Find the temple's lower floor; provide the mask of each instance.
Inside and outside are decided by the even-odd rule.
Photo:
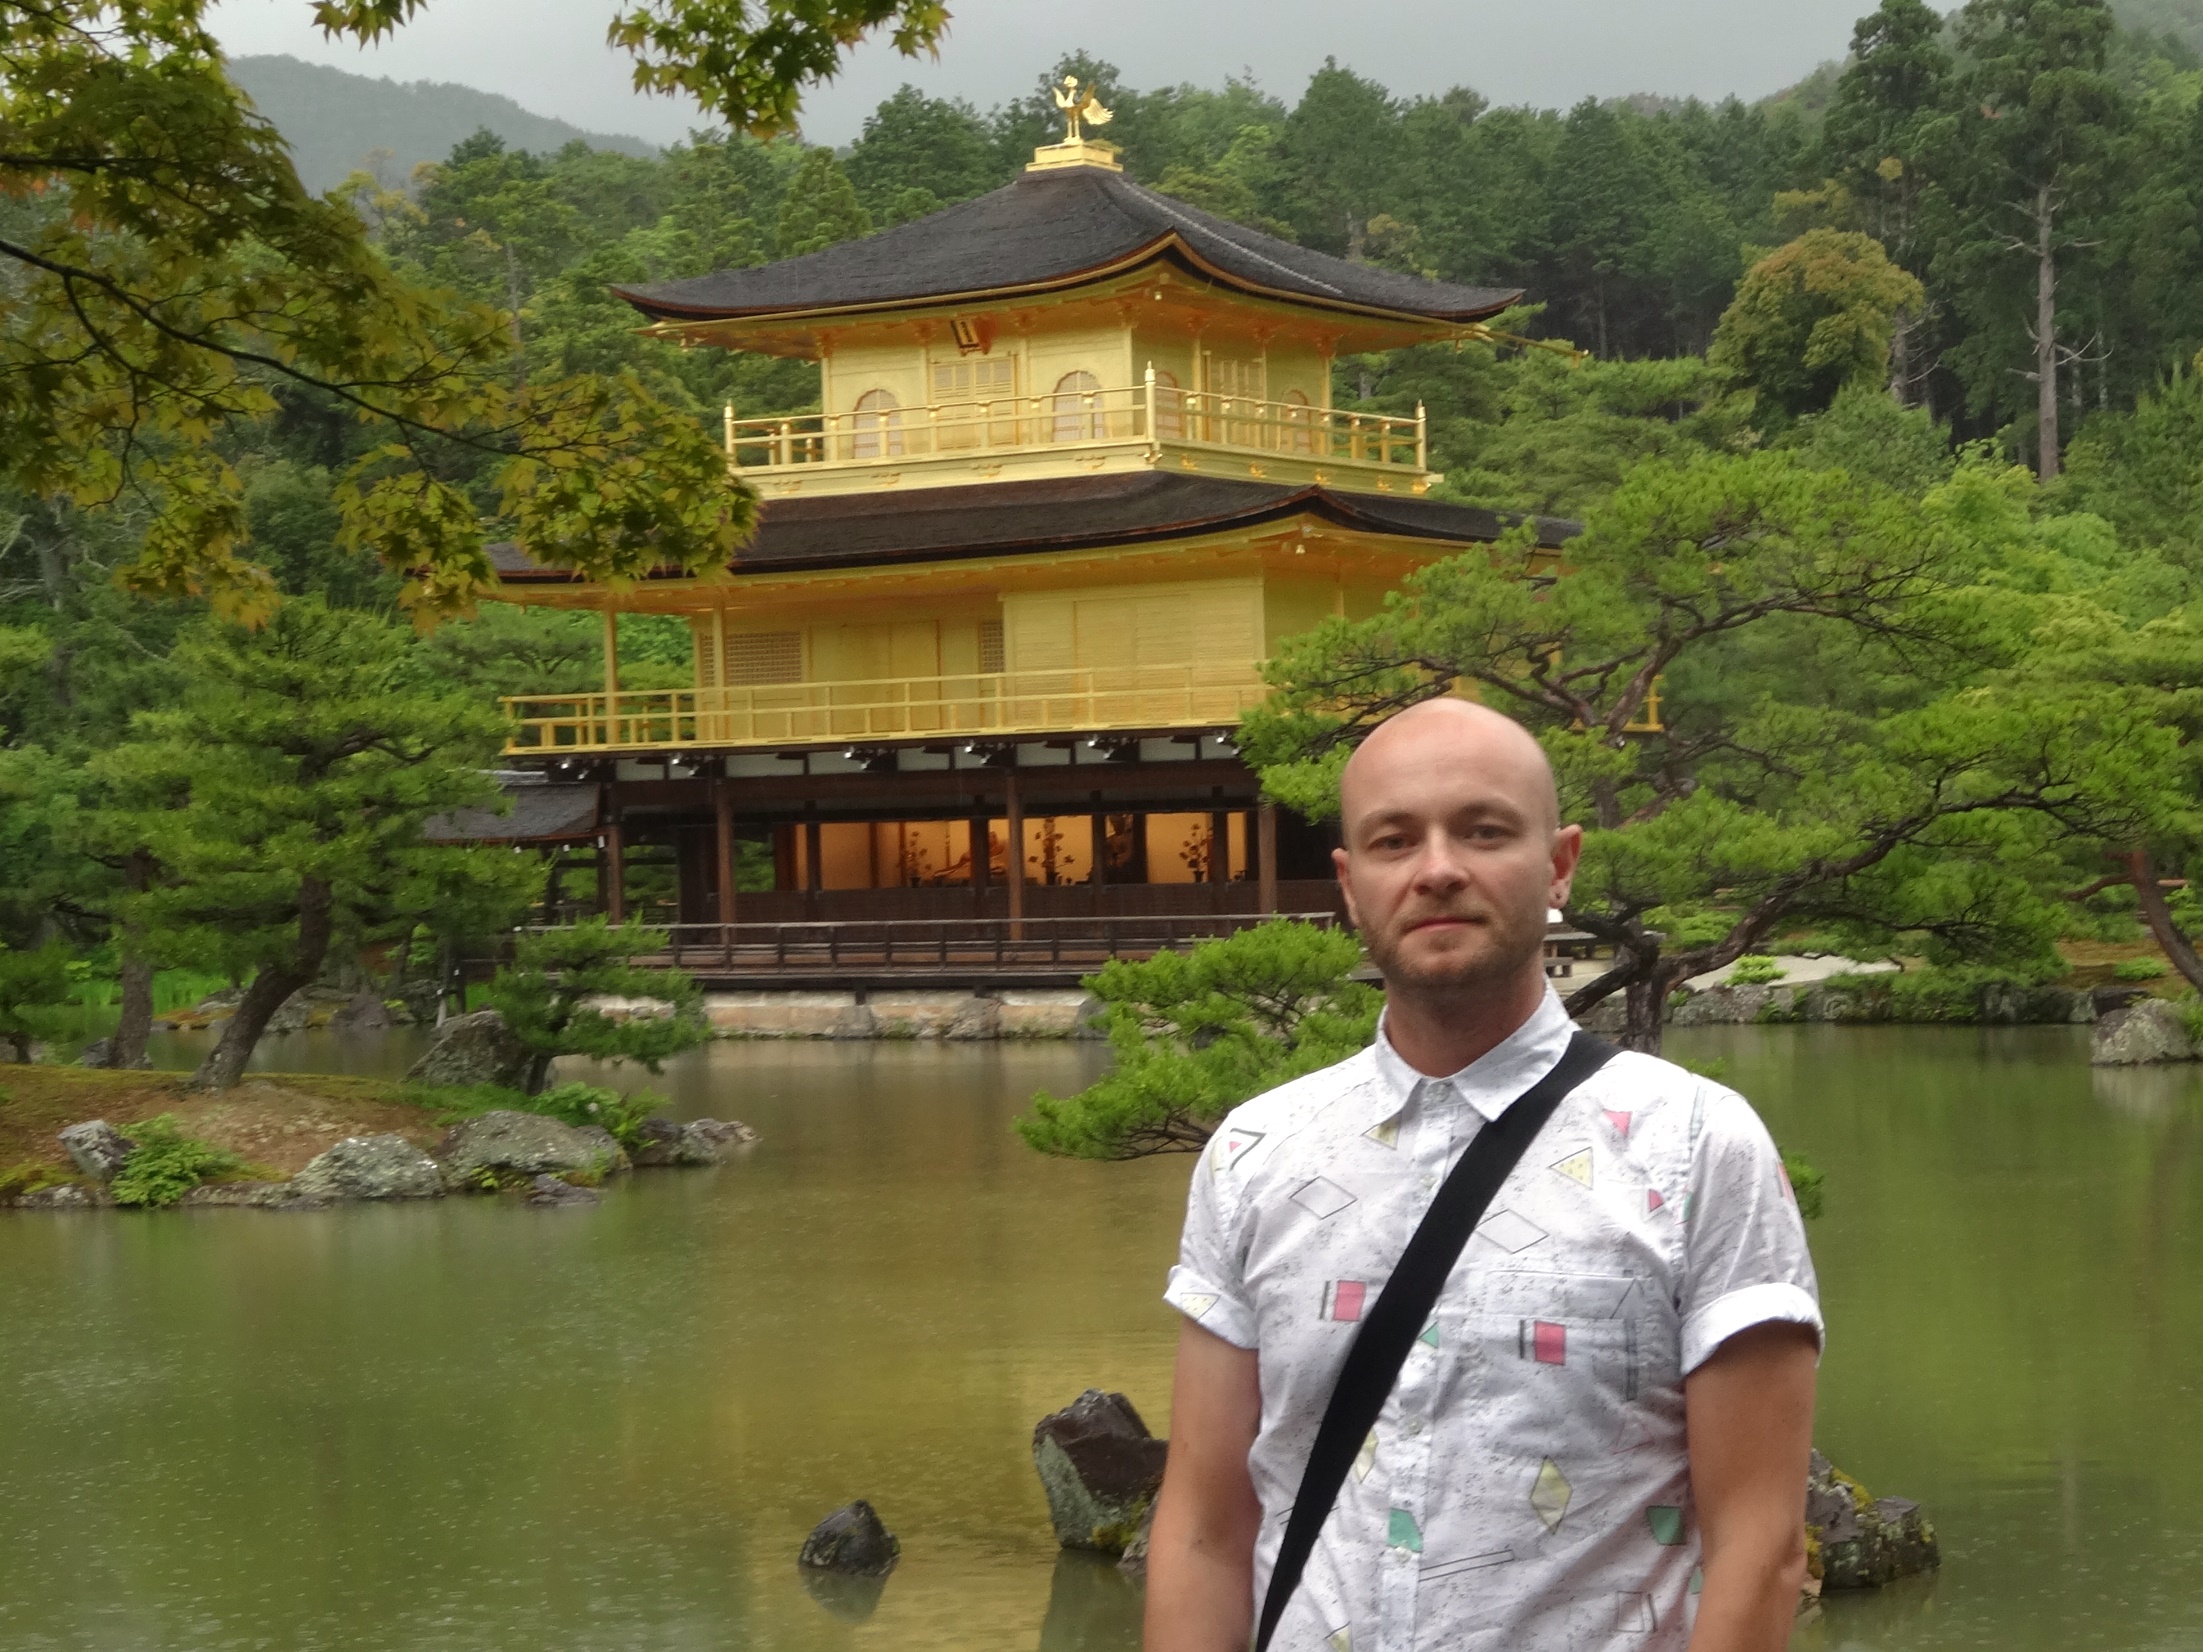
[[[794,754],[784,758],[604,763],[508,774],[509,815],[473,815],[449,825],[449,835],[535,846],[549,853],[550,871],[541,921],[562,922],[592,912],[668,925],[1336,911],[1338,903],[1329,861],[1332,833],[1262,801],[1254,774],[1219,739],[1067,741],[995,748]]]

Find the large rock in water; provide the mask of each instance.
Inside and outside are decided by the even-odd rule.
[[[58,1133],[58,1139],[79,1170],[93,1181],[103,1184],[111,1180],[120,1171],[136,1144],[105,1119],[93,1119],[68,1126]]]
[[[1061,1545],[1120,1555],[1136,1535],[1160,1485],[1168,1443],[1153,1437],[1129,1400],[1122,1394],[1089,1389],[1068,1407],[1039,1421],[1031,1439],[1035,1465],[1048,1500],[1052,1522]]]
[[[525,1088],[533,1055],[506,1026],[501,1014],[492,1008],[449,1020],[436,1032],[432,1045],[405,1075],[409,1082],[458,1086],[486,1084],[515,1089]]]
[[[442,1168],[429,1155],[399,1134],[344,1138],[309,1162],[292,1180],[297,1195],[318,1200],[385,1200],[440,1197],[445,1191]]]
[[[711,1162],[724,1162],[734,1156],[738,1149],[756,1143],[759,1135],[754,1129],[738,1121],[703,1118],[689,1122],[685,1129],[691,1142],[709,1155]]]
[[[899,1540],[886,1529],[871,1504],[859,1498],[828,1515],[808,1534],[797,1559],[803,1567],[865,1577],[882,1577],[896,1565],[900,1552]]]
[[[2094,1024],[2091,1043],[2091,1065],[2129,1065],[2196,1060],[2197,1050],[2175,1006],[2162,999],[2146,998],[2101,1016]]]
[[[1817,1449],[1811,1454],[1805,1518],[1812,1572],[1830,1590],[1872,1588],[1939,1567],[1939,1543],[1917,1504],[1895,1496],[1875,1500],[1859,1483],[1835,1468]]]
[[[653,1116],[643,1120],[637,1128],[637,1144],[630,1155],[636,1168],[706,1166],[718,1161],[708,1143],[693,1138],[685,1125],[662,1116]]]
[[[541,1115],[495,1109],[461,1121],[450,1130],[437,1147],[435,1157],[442,1162],[447,1187],[479,1188],[577,1171],[601,1175],[611,1168],[599,1143],[569,1124]]]

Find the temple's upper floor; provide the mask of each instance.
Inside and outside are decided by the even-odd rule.
[[[763,267],[620,290],[669,340],[814,360],[820,364],[819,412],[757,419],[728,410],[729,456],[767,498],[1152,470],[1387,493],[1422,493],[1432,485],[1423,420],[1333,409],[1330,366],[1338,355],[1463,337],[1520,296],[1514,291],[1456,286],[1333,257],[1225,221],[1129,181],[1099,144],[1057,145],[1012,185],[883,233]]]

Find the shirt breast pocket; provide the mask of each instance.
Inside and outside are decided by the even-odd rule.
[[[1471,1315],[1477,1355],[1499,1390],[1532,1393],[1541,1388],[1582,1392],[1588,1388],[1623,1402],[1639,1400],[1656,1357],[1661,1324],[1645,1281],[1628,1276],[1522,1272],[1489,1274]]]

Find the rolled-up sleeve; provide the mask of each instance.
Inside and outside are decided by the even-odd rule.
[[[1685,1376],[1706,1360],[1728,1339],[1753,1326],[1770,1322],[1794,1322],[1811,1328],[1817,1340],[1825,1337],[1815,1275],[1802,1220],[1773,1140],[1749,1105],[1734,1093],[1708,1085],[1698,1100],[1703,1113],[1694,1146],[1686,1220],[1687,1252],[1682,1294],[1681,1368]]]
[[[1234,1229],[1238,1203],[1217,1173],[1218,1138],[1213,1138],[1198,1159],[1192,1176],[1178,1262],[1172,1269],[1163,1298],[1186,1317],[1235,1346],[1251,1349],[1257,1345],[1255,1316],[1244,1285],[1241,1247]]]

